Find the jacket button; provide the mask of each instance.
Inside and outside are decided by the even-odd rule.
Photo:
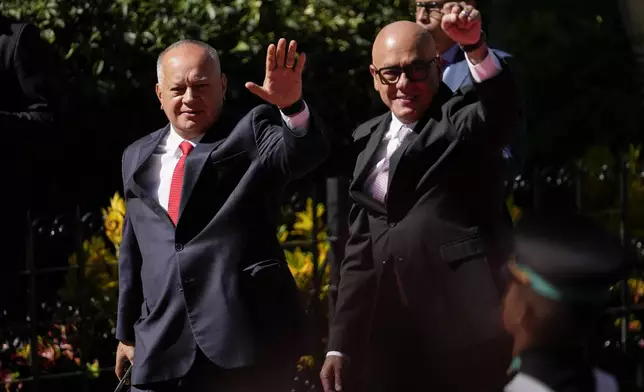
[[[396,226],[396,222],[390,222],[389,224],[389,228],[390,227],[392,228]]]
[[[387,264],[387,260],[385,260],[381,263],[384,265],[386,265]]]
[[[181,293],[182,291],[183,293],[183,288],[181,284],[178,284],[177,287]]]
[[[175,245],[175,250],[179,252],[183,250],[184,248],[183,244],[177,243]]]

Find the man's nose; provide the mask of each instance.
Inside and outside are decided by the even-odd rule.
[[[186,102],[190,102],[194,100],[195,96],[194,91],[191,87],[187,88],[183,96],[183,101]]]
[[[402,72],[400,75],[399,79],[396,84],[397,89],[401,90],[402,89],[406,88],[409,84],[410,82],[406,74],[406,72]]]

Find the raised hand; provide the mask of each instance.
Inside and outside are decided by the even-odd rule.
[[[447,2],[443,7],[442,28],[445,32],[452,40],[461,45],[471,45],[476,43],[480,40],[482,23],[481,20],[481,15],[478,10],[464,2]]]
[[[281,38],[276,45],[270,44],[267,51],[265,78],[262,87],[252,82],[246,82],[245,87],[251,92],[269,103],[277,106],[283,108],[290,106],[299,100],[302,95],[302,73],[306,60],[306,56],[303,52],[298,55],[296,60],[296,54],[297,45],[296,41],[291,40],[287,50],[285,38]]]

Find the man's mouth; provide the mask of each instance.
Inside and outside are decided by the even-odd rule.
[[[404,95],[406,96],[400,96],[396,97],[396,99],[404,103],[408,103],[414,101],[416,97],[414,96]]]

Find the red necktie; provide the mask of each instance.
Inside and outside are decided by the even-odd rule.
[[[193,145],[186,141],[183,141],[179,146],[182,152],[182,154],[174,170],[171,183],[168,206],[168,213],[173,222],[177,224],[179,213],[179,208],[181,197],[185,165],[185,161],[188,155],[193,148]]]

